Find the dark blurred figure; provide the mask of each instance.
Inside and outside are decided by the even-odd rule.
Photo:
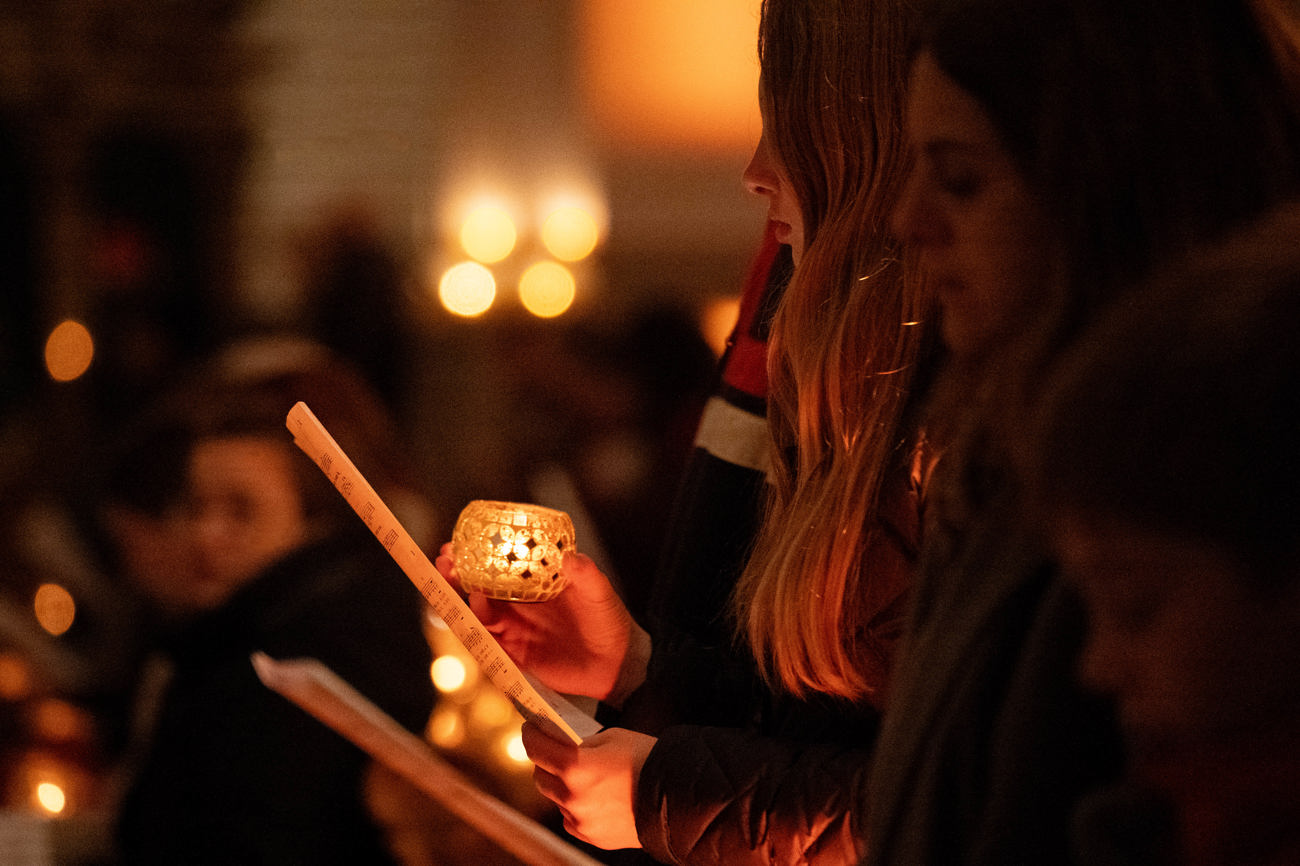
[[[360,206],[340,208],[313,230],[300,251],[305,300],[304,321],[309,334],[354,364],[399,415],[404,415],[410,371],[412,334],[401,264],[383,240],[373,218]]]
[[[206,210],[201,198],[195,161],[180,142],[148,130],[124,129],[107,132],[93,143],[87,156],[86,183],[91,220],[89,253],[93,293],[87,321],[96,342],[96,358],[85,378],[97,421],[107,429],[137,414],[162,386],[166,378],[212,349],[225,336],[208,281]]]
[[[1132,300],[1092,328],[1063,362],[1044,402],[1029,474],[1066,577],[1082,593],[1089,619],[1080,671],[1087,684],[1116,698],[1131,756],[1124,786],[1094,797],[1083,823],[1086,862],[1261,866],[1300,863],[1300,549],[1296,520],[1300,510],[1300,349],[1294,337],[1300,316],[1300,205],[1288,205],[1231,242],[1165,271]],[[1143,807],[1159,818],[1142,828]]]
[[[135,730],[137,752],[128,755],[129,785],[121,808],[117,839],[123,863],[390,863],[381,831],[365,808],[363,782],[368,760],[361,751],[259,681],[249,660],[255,650],[276,658],[317,657],[411,731],[420,731],[433,706],[429,648],[421,627],[425,605],[414,587],[312,461],[295,447],[284,417],[295,402],[304,400],[418,539],[430,516],[399,455],[387,409],[355,370],[318,345],[298,340],[269,339],[232,345],[162,396],[119,443],[101,510],[121,577],[143,597],[161,653],[142,680]]]
[[[42,373],[38,324],[35,218],[30,162],[18,127],[9,117],[0,115],[0,431],[10,412],[24,403],[40,380]]]

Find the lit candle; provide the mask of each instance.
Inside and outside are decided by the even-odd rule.
[[[479,591],[491,598],[514,601],[545,601],[563,590],[567,580],[560,574],[562,555],[575,548],[575,533],[571,518],[562,511],[529,504],[481,500],[474,500],[463,509],[453,532],[454,559],[462,588],[468,591]]]

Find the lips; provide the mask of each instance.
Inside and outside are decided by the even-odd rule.
[[[793,230],[791,225],[785,222],[768,218],[772,227],[774,237],[779,243],[789,245],[793,235]]]

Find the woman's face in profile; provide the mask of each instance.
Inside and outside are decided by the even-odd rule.
[[[773,229],[776,241],[790,247],[793,261],[796,266],[801,260],[806,244],[801,204],[772,145],[768,134],[764,132],[742,177],[749,191],[766,199],[768,204],[767,218]]]
[[[1032,316],[1047,275],[1044,217],[989,117],[978,102],[946,75],[928,52],[921,52],[913,63],[908,86],[906,133],[916,161],[890,221],[896,236],[919,252],[922,265],[934,282],[942,311],[941,334],[950,351],[959,356],[981,356],[1004,338],[1023,330],[1025,317]]]
[[[224,603],[234,592],[264,571],[269,565],[301,545],[307,538],[307,524],[290,449],[283,443],[252,436],[201,440],[190,456],[188,478],[190,491],[186,509],[187,521],[195,556],[195,573],[191,581],[191,597],[195,609],[212,609]]]

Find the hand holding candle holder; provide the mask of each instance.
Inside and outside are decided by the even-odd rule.
[[[453,532],[454,559],[462,590],[480,592],[492,599],[533,602],[551,599],[564,589],[567,580],[559,573],[563,554],[575,548],[575,530],[570,517],[562,511],[529,504],[474,499],[462,510]]]

